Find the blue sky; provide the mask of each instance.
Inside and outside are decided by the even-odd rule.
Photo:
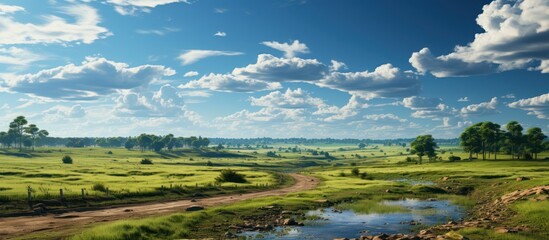
[[[419,134],[432,134],[437,138],[457,137],[465,127],[475,122],[489,120],[502,124],[517,119],[526,128],[537,126],[549,133],[549,0],[499,1],[318,1],[296,0],[279,1],[139,0],[51,0],[47,1],[5,0],[0,5],[0,122],[7,124],[18,115],[24,115],[54,136],[128,136],[145,132],[158,134],[197,135],[216,137],[293,137],[382,138],[413,137]]]

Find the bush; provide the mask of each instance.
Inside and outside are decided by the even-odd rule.
[[[360,178],[363,179],[367,179],[371,180],[374,179],[370,176],[368,176],[366,172],[362,172],[361,174],[360,172]]]
[[[106,186],[102,183],[96,183],[92,186],[92,190],[95,191],[103,192],[107,192],[107,190]]]
[[[213,166],[213,163],[211,161],[207,161],[207,164],[205,165],[209,166]]]
[[[143,159],[139,162],[142,164],[153,164],[153,161],[149,159],[145,158],[146,159]]]
[[[359,169],[355,167],[355,169],[354,167],[351,171],[352,175],[357,176],[361,173],[360,172]]]
[[[114,153],[112,151],[108,151],[107,154],[112,155]]]
[[[215,178],[216,182],[226,182],[243,183],[247,182],[245,178],[245,175],[237,173],[236,171],[229,169],[224,169],[226,170],[222,170],[219,176]]]
[[[458,156],[449,156],[448,159],[450,162],[459,161],[462,159]]]
[[[62,162],[65,164],[71,164],[73,163],[73,159],[69,156],[67,155],[62,158]]]

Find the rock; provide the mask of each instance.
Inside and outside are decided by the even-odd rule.
[[[186,211],[197,211],[204,210],[204,207],[202,206],[197,205],[193,205],[191,206],[186,208]]]
[[[461,240],[466,239],[465,237],[461,235],[456,232],[452,231],[448,232],[443,236],[445,236],[447,237],[447,239],[457,240]]]
[[[286,218],[288,219],[284,219],[284,222],[283,220],[282,225],[287,226],[294,226],[298,224],[295,219],[291,218]]]
[[[381,234],[379,235],[374,236],[373,240],[383,240],[388,238],[390,236],[386,234]]]
[[[496,233],[504,234],[502,233],[509,233],[509,229],[508,229],[504,227],[499,227],[494,230]]]
[[[435,198],[428,198],[427,201],[437,201],[437,199]]]
[[[446,181],[450,179],[450,178],[446,176],[446,177],[441,178],[442,181]]]
[[[335,238],[332,240],[350,240],[347,238]]]
[[[530,180],[530,178],[526,177],[519,177],[515,179],[517,180],[515,181],[523,181]]]
[[[421,235],[425,235],[433,233],[431,232],[433,231],[426,229],[428,230],[422,230],[418,233]]]
[[[197,202],[197,200],[196,199],[192,199],[189,201],[193,202]]]
[[[513,233],[517,233],[518,231],[518,229],[502,227],[499,227],[494,229],[495,232],[500,234]]]
[[[223,236],[225,237],[223,238],[235,238],[238,237],[234,234],[230,232],[226,232]]]
[[[133,212],[133,209],[124,209],[124,212]]]
[[[547,189],[543,188],[538,188],[536,191],[536,195],[548,194],[549,192]]]
[[[449,225],[457,225],[457,222],[453,221],[450,221],[446,224]]]
[[[386,189],[385,192],[387,193],[391,193],[391,190],[390,189]]]

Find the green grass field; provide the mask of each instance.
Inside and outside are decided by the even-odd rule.
[[[249,183],[239,184],[241,188],[267,184],[276,185],[276,178],[268,171],[298,171],[315,176],[322,180],[321,184],[315,189],[283,196],[249,200],[230,205],[210,208],[198,213],[183,213],[137,220],[127,220],[84,227],[83,232],[79,233],[82,229],[60,233],[40,233],[42,238],[55,238],[70,235],[75,239],[164,239],[220,237],[230,225],[243,222],[241,217],[261,214],[260,206],[276,205],[292,211],[303,211],[320,207],[322,201],[339,202],[354,199],[354,203],[344,203],[337,207],[365,213],[381,213],[401,211],[399,207],[381,205],[382,200],[409,198],[432,198],[447,199],[468,209],[471,215],[475,215],[474,211],[479,199],[494,199],[502,195],[516,190],[549,184],[549,160],[508,160],[510,156],[498,155],[498,159],[450,162],[446,159],[451,155],[467,158],[468,154],[455,147],[443,147],[445,154],[438,154],[444,159],[431,162],[425,160],[423,165],[405,161],[407,148],[399,147],[370,146],[363,150],[349,145],[297,146],[302,153],[279,151],[279,147],[285,148],[294,146],[281,145],[270,149],[232,149],[219,153],[203,153],[191,150],[160,154],[150,152],[128,151],[124,149],[40,149],[30,158],[0,155],[4,166],[0,178],[3,189],[0,193],[3,199],[25,198],[26,185],[49,187],[52,194],[56,194],[60,187],[78,196],[80,188],[90,188],[94,183],[101,182],[114,191],[153,192],[162,185],[181,184],[191,187],[197,184],[206,186],[211,183],[221,169],[232,168],[247,175]],[[532,231],[504,235],[498,234],[490,229],[466,228],[458,232],[473,239],[541,239],[549,237],[549,212],[547,202],[520,201],[510,206],[515,214],[500,224],[507,226],[528,225]],[[306,149],[328,151],[333,158],[311,155]],[[61,164],[61,157],[67,154],[73,156],[74,165]],[[138,162],[145,157],[153,160],[153,165],[142,165]],[[282,156],[274,158],[266,156],[267,151],[275,151]],[[434,185],[413,185],[407,181],[430,182]],[[351,173],[354,168],[365,174],[356,176]],[[516,177],[528,177],[528,181],[516,181]],[[549,152],[540,154],[541,159],[549,157]],[[214,166],[205,166],[209,160]],[[38,191],[37,198],[44,194]],[[228,189],[235,184],[227,184]],[[105,193],[95,192],[97,196]],[[32,235],[23,238],[37,237]],[[114,154],[107,154],[109,150]]]
[[[85,189],[86,198],[93,199],[92,204],[100,204],[102,200],[107,204],[162,198],[166,199],[181,197],[197,188],[209,189],[211,193],[232,192],[236,189],[243,190],[247,188],[254,189],[273,187],[277,184],[277,180],[270,172],[253,170],[245,164],[245,158],[238,164],[226,158],[216,158],[212,166],[208,166],[208,161],[214,159],[209,157],[202,157],[201,152],[191,151],[172,153],[162,153],[131,151],[124,149],[105,149],[101,148],[71,149],[39,149],[34,152],[20,154],[16,151],[10,151],[0,156],[2,167],[0,171],[0,201],[7,203],[0,206],[0,211],[8,212],[25,208],[29,185],[32,189],[32,197],[34,201],[59,199],[61,188],[67,200],[81,199],[82,189]],[[246,175],[247,183],[224,183],[216,184],[215,179],[221,170],[230,168]],[[66,154],[73,158],[73,164],[63,164],[61,160]],[[147,165],[139,163],[144,158],[152,159],[153,164]],[[108,193],[102,188],[93,187],[97,184],[109,189]],[[163,192],[159,190],[163,188],[168,188]],[[175,190],[170,192],[170,186]]]

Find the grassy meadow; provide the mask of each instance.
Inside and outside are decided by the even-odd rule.
[[[193,151],[184,151],[169,153],[141,152],[136,150],[95,148],[73,149],[66,148],[56,149],[43,148],[32,152],[19,153],[15,150],[3,152],[0,156],[2,167],[0,171],[0,199],[3,203],[0,208],[0,213],[26,208],[26,202],[29,185],[32,189],[32,197],[34,201],[60,200],[60,189],[62,189],[65,198],[76,205],[83,204],[79,201],[82,197],[82,189],[85,189],[85,197],[92,201],[87,201],[86,204],[108,204],[151,200],[156,198],[163,199],[178,198],[195,193],[197,187],[203,191],[214,194],[248,189],[255,190],[274,186],[278,184],[277,179],[274,175],[266,171],[258,171],[242,163],[238,164],[224,158],[215,158],[215,163],[211,162],[213,158],[201,156],[201,152]],[[216,183],[215,179],[221,170],[229,168],[246,175],[247,183]],[[67,155],[73,159],[73,164],[65,164],[60,160]],[[151,159],[153,164],[140,164],[143,158]],[[234,154],[229,157],[245,158],[247,156]]]
[[[361,149],[351,145],[332,145],[312,146],[278,145],[270,149],[230,149],[219,152],[206,152],[186,150],[169,153],[159,153],[97,148],[87,149],[39,149],[31,158],[4,154],[0,156],[5,167],[1,170],[1,188],[10,188],[0,191],[1,199],[24,198],[27,185],[49,187],[54,195],[61,187],[77,196],[81,188],[90,188],[94,183],[101,182],[112,191],[155,192],[161,185],[178,184],[191,187],[197,184],[207,186],[211,184],[221,169],[231,168],[247,175],[248,183],[239,184],[239,189],[268,184],[272,187],[278,183],[273,172],[301,172],[321,179],[321,184],[317,188],[284,196],[247,200],[234,204],[210,208],[200,212],[182,213],[136,220],[131,219],[73,229],[65,232],[47,232],[21,237],[25,239],[39,237],[52,239],[69,236],[73,239],[149,239],[220,238],[234,224],[241,224],[247,216],[262,216],[265,206],[278,206],[286,210],[302,212],[324,206],[326,202],[340,203],[337,207],[363,213],[382,213],[406,211],[400,207],[383,205],[382,201],[409,198],[427,198],[448,199],[468,210],[470,216],[478,215],[477,208],[482,202],[491,201],[509,192],[549,184],[549,171],[548,151],[539,155],[540,160],[510,160],[510,156],[498,155],[498,159],[448,162],[448,156],[460,156],[463,160],[469,156],[457,147],[440,147],[445,153],[438,153],[442,160],[432,161],[424,160],[421,165],[405,160],[409,156],[406,147],[374,145]],[[549,209],[546,201],[520,201],[509,206],[514,214],[499,224],[507,226],[528,225],[531,231],[507,234],[497,234],[493,229],[466,228],[458,232],[472,239],[543,239],[549,237]],[[72,155],[74,164],[61,164],[61,157],[65,155]],[[331,157],[327,158],[322,155],[312,155],[310,150],[327,151]],[[153,159],[154,165],[144,165],[139,163],[142,158]],[[278,157],[266,157],[268,151],[277,151]],[[235,190],[231,183],[220,193]],[[29,177],[34,174],[49,174],[49,176]],[[528,177],[527,181],[515,181],[519,177]],[[289,147],[300,151],[286,151]],[[102,192],[91,192],[97,195],[106,194]],[[353,169],[358,169],[358,174],[353,174]],[[209,160],[213,166],[207,166]]]

